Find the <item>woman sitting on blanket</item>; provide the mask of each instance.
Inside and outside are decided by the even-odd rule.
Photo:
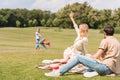
[[[73,24],[75,30],[77,34],[77,38],[74,40],[74,44],[66,49],[65,48],[64,53],[63,57],[65,58],[61,59],[55,59],[51,61],[50,62],[50,63],[54,63],[55,64],[50,64],[49,67],[49,69],[53,69],[57,68],[62,64],[63,64],[67,63],[69,59],[74,57],[76,54],[80,54],[83,55],[87,54],[87,49],[86,49],[88,41],[88,25],[86,24],[80,24],[78,29],[78,26],[75,21],[74,18],[74,14],[72,11],[69,15],[70,18]],[[45,69],[45,66],[44,67],[38,66],[38,68]],[[43,63],[47,62],[45,61],[47,60],[43,60]],[[47,68],[48,66],[49,65],[46,66]]]

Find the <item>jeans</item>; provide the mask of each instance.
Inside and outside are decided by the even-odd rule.
[[[40,39],[36,39],[36,46],[35,44],[36,49],[39,48],[39,43]]]
[[[113,72],[105,65],[100,63],[93,59],[89,57],[87,57],[79,54],[77,55],[73,58],[66,64],[60,67],[60,73],[63,74],[68,71],[79,63],[80,63],[87,67],[92,69],[93,70],[94,70],[100,74],[101,75],[105,75],[110,74]]]

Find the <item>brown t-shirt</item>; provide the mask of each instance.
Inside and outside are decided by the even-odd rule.
[[[101,62],[110,68],[114,73],[119,74],[120,74],[120,44],[116,38],[112,36],[111,36],[107,37],[107,38],[102,40],[100,45],[99,48],[99,49],[103,49],[104,51],[104,52],[101,56]]]

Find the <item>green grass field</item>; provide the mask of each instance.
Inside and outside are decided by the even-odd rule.
[[[60,30],[56,28],[41,28],[41,30],[42,38],[46,38],[46,40],[51,42],[51,46],[46,49],[45,49],[41,47],[41,49],[40,51],[36,51],[35,48],[35,34],[36,28],[30,27],[32,28],[0,28],[0,80],[120,80],[120,77],[118,76],[114,77],[98,76],[91,78],[84,78],[82,74],[79,74],[67,73],[63,76],[61,76],[57,78],[52,77],[48,77],[44,76],[44,73],[50,71],[46,70],[36,69],[35,67],[40,64],[41,64],[41,61],[45,59],[49,59],[62,58],[63,51],[69,46],[73,44],[74,39],[76,38],[76,34],[74,30],[72,29],[64,29]],[[103,37],[103,34],[100,34],[98,30],[91,30],[90,29],[89,34],[88,52],[93,54],[96,52],[100,42]],[[119,34],[115,34],[115,35],[120,42],[120,36]]]

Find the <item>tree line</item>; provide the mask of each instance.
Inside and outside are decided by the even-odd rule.
[[[120,8],[114,10],[108,9],[101,10],[95,9],[89,5],[87,4],[89,3],[85,2],[83,3],[74,3],[70,5],[71,4],[66,5],[65,7],[60,9],[56,12],[54,13],[50,11],[45,11],[38,9],[31,10],[25,9],[0,9],[0,27],[32,27],[30,26],[34,27],[36,26],[51,27],[68,28],[74,28],[71,26],[73,26],[69,18],[69,14],[72,10],[75,14],[75,19],[77,23],[77,24],[86,23],[88,24],[90,28],[95,29],[101,28],[100,29],[104,27],[104,25],[111,25],[116,27],[120,27]]]

